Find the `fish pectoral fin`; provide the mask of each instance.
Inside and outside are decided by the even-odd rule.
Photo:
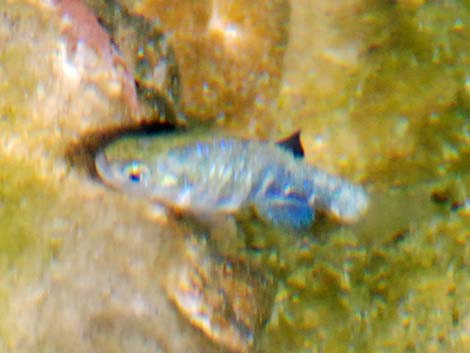
[[[201,213],[193,214],[192,216],[199,226],[202,226],[203,230],[208,234],[214,247],[216,248],[218,253],[223,254],[238,253],[238,250],[244,248],[244,237],[240,237],[237,223],[235,218],[233,215],[219,212],[220,213]]]
[[[286,228],[301,229],[310,227],[314,220],[315,215],[313,210],[306,200],[301,199],[294,197],[291,198],[287,196],[285,197],[269,198],[261,202],[256,201],[254,205],[256,211],[260,218],[273,223],[274,225]]]

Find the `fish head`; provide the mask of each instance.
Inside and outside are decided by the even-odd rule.
[[[104,151],[100,151],[95,158],[95,165],[98,174],[105,184],[133,195],[147,198],[167,205],[184,207],[186,203],[189,203],[189,197],[191,196],[192,184],[189,180],[187,169],[183,164],[177,161],[164,159],[157,161],[150,161],[142,159],[130,159],[126,160],[110,158],[107,157]]]
[[[104,183],[120,190],[124,190],[131,193],[144,194],[146,189],[149,187],[149,182],[151,174],[150,166],[145,161],[133,160],[108,159],[104,151],[100,151],[95,158],[95,165],[97,173]]]

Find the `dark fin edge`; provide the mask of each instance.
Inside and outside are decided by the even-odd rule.
[[[299,158],[303,158],[304,156],[304,150],[300,140],[300,129],[292,134],[285,138],[278,141],[277,145],[288,151],[292,153],[294,157]]]

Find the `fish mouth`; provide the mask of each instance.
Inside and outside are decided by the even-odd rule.
[[[123,184],[122,179],[117,171],[118,166],[116,164],[113,160],[109,160],[104,150],[100,150],[95,157],[95,166],[96,172],[102,183],[114,189],[118,189],[122,188]]]
[[[104,150],[100,150],[95,157],[95,167],[97,175],[101,179],[102,183],[114,189],[126,191],[135,194],[142,194],[144,197],[145,195],[144,189],[140,185],[134,184],[129,182],[128,178],[123,176],[121,172],[122,166],[130,161],[112,160],[114,159],[109,160]]]
[[[111,179],[112,175],[109,161],[103,149],[96,154],[95,159],[95,169],[98,176],[104,181],[108,181]]]

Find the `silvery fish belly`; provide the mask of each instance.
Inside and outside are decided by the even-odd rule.
[[[233,214],[245,207],[253,207],[258,215],[264,220],[279,226],[298,229],[309,227],[313,222],[316,209],[321,211],[341,222],[351,222],[361,218],[368,206],[368,196],[362,187],[358,186],[306,164],[301,158],[297,158],[284,147],[274,143],[224,138],[214,138],[208,141],[178,146],[166,152],[142,158],[121,159],[108,157],[105,150],[98,153],[96,157],[96,168],[102,180],[113,187],[151,200],[173,209],[198,215],[225,214]]]

